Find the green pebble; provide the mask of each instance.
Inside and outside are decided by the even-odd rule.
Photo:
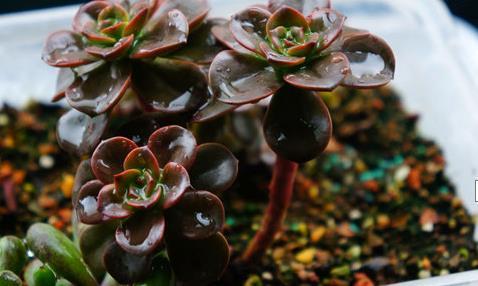
[[[349,276],[351,272],[350,269],[349,265],[344,265],[336,267],[331,270],[331,275],[333,276],[344,277]]]

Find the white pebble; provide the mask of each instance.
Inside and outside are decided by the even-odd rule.
[[[52,156],[46,155],[42,155],[39,159],[39,163],[40,167],[44,168],[45,169],[49,169],[53,167],[55,163],[54,158]]]
[[[271,273],[269,272],[263,272],[262,274],[262,278],[265,280],[273,280],[273,277]]]
[[[442,269],[439,274],[441,276],[448,275],[450,273],[449,270],[445,269]]]
[[[433,232],[434,228],[434,224],[430,222],[429,223],[423,224],[422,227],[422,231],[427,232]]]
[[[395,172],[394,177],[395,181],[400,182],[404,181],[408,176],[410,171],[410,167],[406,165],[401,165]]]
[[[420,279],[422,279],[431,277],[431,272],[428,270],[421,270],[418,275]]]
[[[363,216],[362,215],[361,211],[357,209],[354,209],[350,211],[349,215],[350,219],[359,219]]]

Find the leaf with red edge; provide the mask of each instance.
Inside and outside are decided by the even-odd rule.
[[[165,187],[164,192],[164,198],[163,209],[167,209],[177,204],[185,192],[190,186],[190,181],[188,173],[186,169],[182,165],[172,162],[165,165],[163,172],[162,181]]]
[[[229,247],[227,241],[221,233],[216,234],[206,239],[196,240],[181,239],[174,237],[167,237],[167,248],[168,256],[177,279],[187,285],[208,285],[213,282],[217,281],[221,277],[227,266],[229,261]]]
[[[286,85],[273,96],[264,120],[264,136],[268,144],[275,153],[284,158],[290,161],[301,163],[312,160],[324,151],[332,135],[332,124],[329,112],[326,106],[316,93],[294,87],[289,85]]]
[[[125,159],[123,166],[125,170],[132,169],[136,169],[141,170],[145,169],[151,171],[151,173],[155,179],[159,179],[160,175],[160,170],[159,165],[156,159],[154,154],[152,152],[147,146],[143,146],[135,149],[130,152]]]
[[[103,258],[103,263],[108,273],[119,283],[132,285],[132,284],[144,281],[151,273],[153,256],[151,255],[146,256],[142,255],[135,255],[125,251],[114,241],[111,245],[106,248]]]
[[[309,28],[309,24],[307,20],[302,13],[295,9],[288,6],[285,6],[280,8],[271,15],[267,22],[266,27],[266,31],[270,40],[275,36],[271,33],[276,27],[282,26],[286,28],[295,27],[303,28],[304,31],[307,31]]]
[[[387,84],[393,79],[395,70],[395,58],[392,50],[388,44],[382,39],[371,34],[358,34],[358,35],[350,37],[344,41],[342,48],[342,52],[347,56],[350,63],[350,70],[343,82],[342,85],[355,88],[372,88],[382,86]]]
[[[216,99],[211,96],[209,100],[200,108],[198,110],[193,116],[191,120],[193,122],[204,122],[212,120],[236,109],[239,106],[224,103]]]
[[[112,46],[110,47],[90,46],[85,49],[85,51],[94,56],[110,61],[118,58],[122,56],[127,53],[129,49],[132,45],[134,40],[134,35],[130,35],[121,39]]]
[[[211,63],[214,58],[220,51],[224,50],[224,47],[221,42],[218,42],[212,33],[211,29],[216,26],[221,25],[228,22],[224,19],[217,19],[209,19],[189,35],[188,41],[186,46],[173,53],[171,57],[201,64],[207,64]]]
[[[74,205],[75,207],[78,202],[78,198],[80,189],[88,182],[96,179],[93,174],[91,168],[91,164],[89,159],[81,161],[81,162],[78,167],[75,174],[75,178],[72,191],[72,196],[71,200],[73,207]]]
[[[274,50],[266,43],[261,43],[260,46],[261,49],[265,55],[269,63],[277,67],[282,67],[289,68],[294,67],[300,65],[304,63],[306,59],[305,57],[299,57],[287,56],[280,54]]]
[[[293,8],[301,12],[305,15],[310,15],[314,10],[326,8],[331,8],[331,0],[269,0],[269,9],[272,13],[274,12],[283,6],[288,6]]]
[[[342,30],[346,17],[334,10],[330,9],[321,9],[313,12],[310,16],[310,27],[313,32],[319,33],[320,37],[320,42],[319,51],[320,51],[330,46],[339,36]]]
[[[178,204],[171,208],[166,213],[166,217],[168,224],[168,236],[171,235],[195,240],[209,237],[222,230],[225,218],[224,208],[220,199],[215,195],[206,191],[188,191],[182,197]]]
[[[103,9],[109,6],[111,4],[107,1],[92,1],[81,6],[74,17],[73,22],[73,28],[75,32],[83,33],[87,27],[95,26],[99,15]]]
[[[70,105],[74,108],[80,111],[93,116],[99,114],[105,113],[114,107],[122,97],[130,85],[131,77],[131,70],[128,62],[108,62],[87,73],[83,74],[77,78],[74,84],[69,87],[66,91],[66,97]]]
[[[225,23],[219,24],[214,25],[211,29],[211,32],[217,40],[230,49],[237,51],[241,53],[253,53],[253,52],[245,48],[240,44],[237,41],[232,34],[230,29],[231,23],[230,21],[226,21]]]
[[[116,189],[116,183],[104,186],[101,190],[98,195],[98,207],[99,211],[103,214],[104,220],[117,219],[122,219],[130,217],[132,215],[132,211],[126,208],[123,203],[124,201],[123,195],[120,191]]]
[[[202,105],[207,96],[207,80],[204,74],[198,66],[189,62],[177,60],[161,58],[157,58],[154,62],[147,62],[134,61],[133,68],[132,85],[142,103],[146,110],[167,113],[180,113],[195,110]]]
[[[257,58],[247,55],[240,54],[234,51],[224,51],[217,55],[210,67],[209,78],[211,89],[215,97],[220,101],[230,104],[244,104],[258,101],[272,94],[279,89],[282,84],[278,79],[275,72],[269,64]]]
[[[152,16],[155,17],[159,15],[164,14],[171,10],[176,9],[180,11],[184,14],[188,21],[190,30],[193,30],[199,26],[203,21],[206,17],[209,11],[209,5],[207,0],[166,0],[161,3],[156,13],[157,15]]]
[[[74,154],[80,157],[84,155],[89,155],[99,143],[108,125],[109,121],[108,115],[106,114],[99,115],[95,117],[92,117],[73,109],[62,115],[57,124],[57,140],[61,148],[69,153]]]
[[[227,148],[220,144],[212,143],[204,144],[197,147],[197,152],[196,159],[189,172],[192,186],[196,189],[205,190],[218,194],[229,188],[234,182],[237,176],[238,170],[238,161],[232,153]]]
[[[123,36],[135,35],[136,34],[141,31],[147,20],[148,14],[148,8],[143,8],[134,15],[134,16],[129,22],[126,26],[123,31]]]
[[[190,131],[182,127],[173,125],[160,128],[151,135],[148,142],[148,147],[156,157],[161,168],[171,161],[179,164],[186,168],[189,168],[194,160],[196,155],[196,139]]]
[[[73,84],[76,79],[76,76],[72,69],[68,68],[60,68],[57,79],[56,84],[56,89],[55,94],[52,99],[52,102],[56,102],[64,98],[66,90]]]
[[[120,21],[126,21],[129,19],[128,12],[120,5],[116,3],[111,3],[111,4],[101,10],[96,19],[100,22],[104,20],[110,19],[114,19]]]
[[[94,61],[97,59],[84,51],[84,45],[80,34],[69,31],[59,31],[52,33],[47,39],[42,54],[42,59],[49,65],[57,67],[74,67],[83,65]]]
[[[123,170],[123,163],[126,156],[134,149],[138,146],[132,141],[123,137],[114,137],[100,143],[94,152],[91,158],[91,165],[93,172],[98,179],[105,183],[114,183],[114,175],[121,173]]]
[[[103,215],[98,209],[98,204],[97,197],[104,185],[101,181],[97,180],[92,180],[83,185],[80,190],[77,199],[77,203],[75,206],[78,217],[81,222],[87,224],[97,224],[103,222]]]
[[[315,48],[317,44],[317,41],[311,40],[313,41],[309,41],[303,44],[297,45],[287,49],[287,54],[294,57],[304,57],[309,55]]]
[[[138,209],[143,210],[151,208],[156,205],[162,196],[162,188],[153,180],[149,180],[144,188],[134,190],[135,187],[131,186],[129,190],[136,193],[143,192],[147,194],[147,198],[138,198],[130,195],[125,203],[129,206]]]
[[[330,91],[337,87],[349,72],[350,68],[349,62],[346,56],[342,53],[335,52],[323,58],[320,58],[309,64],[302,69],[284,76],[284,80],[290,84],[300,88],[318,91]]]
[[[259,47],[260,42],[264,42],[267,36],[266,25],[271,15],[268,11],[256,6],[245,9],[238,13],[233,16],[230,25],[230,31],[237,42],[238,42],[247,49],[254,52],[260,54],[262,53]]]
[[[173,51],[186,44],[189,31],[189,29],[186,17],[178,10],[172,10],[157,19],[153,18],[147,23],[143,31],[142,35],[130,56],[132,58],[138,59],[141,58],[150,58]]]
[[[152,253],[160,244],[164,235],[165,225],[164,217],[161,213],[148,211],[149,212],[137,212],[120,226],[115,233],[116,241],[121,248],[127,252],[137,255],[146,255]]]

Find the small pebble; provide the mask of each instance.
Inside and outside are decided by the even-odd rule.
[[[304,264],[308,264],[312,263],[317,252],[317,249],[315,248],[308,248],[301,251],[295,255],[295,259],[299,262],[303,263]]]
[[[418,277],[421,279],[423,279],[431,277],[431,272],[428,270],[422,270],[418,273]]]
[[[42,155],[39,159],[39,163],[40,167],[44,168],[45,169],[50,169],[54,166],[55,162],[54,158],[52,156],[46,155]]]

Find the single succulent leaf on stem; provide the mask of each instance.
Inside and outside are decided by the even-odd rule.
[[[36,223],[29,228],[26,237],[27,244],[33,252],[42,262],[46,263],[52,268],[55,273],[77,285],[96,286],[97,282],[90,270],[83,260],[80,252],[76,247],[73,242],[68,239],[65,235],[58,230],[47,224],[40,223]]]
[[[298,168],[298,164],[278,156],[274,165],[273,176],[269,188],[269,203],[264,215],[263,221],[261,226],[250,243],[245,252],[242,256],[242,260],[248,263],[258,263],[267,250],[272,244],[277,233],[281,230],[292,196],[295,178]]]
[[[0,285],[5,286],[23,286],[22,281],[16,274],[9,270],[2,270],[4,271],[0,271]]]
[[[0,239],[0,271],[9,270],[17,274],[20,274],[27,260],[26,250],[25,246],[22,241],[18,238],[14,236],[5,236]]]
[[[38,259],[35,259],[26,266],[24,274],[24,280],[28,286],[55,286],[57,281],[55,275],[52,270]]]

